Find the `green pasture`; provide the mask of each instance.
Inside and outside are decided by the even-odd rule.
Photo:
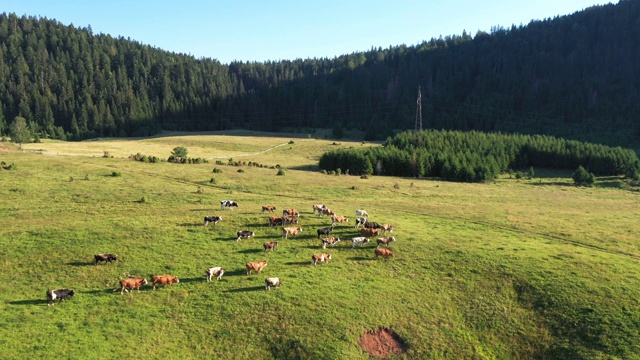
[[[25,144],[22,151],[6,143],[0,144],[0,160],[16,168],[0,171],[0,273],[0,345],[3,360],[58,356],[75,359],[105,358],[258,359],[369,359],[357,343],[363,333],[384,327],[395,331],[409,346],[403,357],[415,359],[640,359],[640,192],[614,177],[601,179],[595,188],[573,187],[569,173],[536,169],[537,179],[520,181],[507,175],[487,184],[465,184],[427,179],[323,175],[317,171],[317,160],[323,152],[338,147],[378,145],[297,137],[260,136],[256,133],[224,133],[90,141],[71,143],[45,140],[37,144]],[[350,239],[358,234],[353,222],[356,209],[367,209],[371,220],[395,225],[394,259],[374,259],[374,244],[352,249]],[[299,209],[303,232],[296,238],[282,239],[280,227],[270,227],[261,205]],[[315,230],[331,225],[329,219],[312,215],[312,205],[322,203],[351,220],[331,233],[343,240],[333,248],[322,249]],[[149,278],[156,273],[178,275],[181,283],[151,291],[151,284],[131,293],[113,292],[120,279],[133,275]],[[205,164],[140,163],[127,158],[136,153],[167,158],[175,146],[186,146],[190,156],[211,159]],[[45,291],[56,288],[76,289],[76,297],[47,307]],[[205,268],[222,265],[227,271],[221,281],[205,282]],[[244,263],[264,259],[270,262],[261,274],[246,275]],[[116,253],[120,259],[112,264],[91,264],[94,253]],[[311,254],[329,252],[333,258],[328,264],[310,265]],[[279,290],[265,291],[264,278],[278,276],[284,284]],[[239,209],[221,211],[219,203],[224,199],[238,201]],[[253,230],[257,237],[236,242],[236,231]],[[218,225],[202,226],[206,214],[224,217]],[[267,167],[225,165],[228,159],[262,164]],[[262,243],[279,240],[280,247],[265,255]],[[277,176],[276,164],[286,169],[284,176]]]

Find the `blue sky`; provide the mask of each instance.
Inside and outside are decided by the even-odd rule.
[[[0,11],[20,15],[44,17],[78,27],[91,27],[93,32],[121,36],[168,51],[218,59],[224,64],[235,60],[246,61],[288,60],[337,56],[380,47],[384,48],[401,44],[412,45],[441,36],[460,35],[464,29],[472,36],[479,30],[489,32],[492,26],[526,25],[533,19],[539,20],[572,13],[594,5],[613,3],[618,1],[578,0],[380,0],[326,0],[322,1],[262,0],[157,0],[153,1],[141,0],[77,1],[59,0],[1,0]]]

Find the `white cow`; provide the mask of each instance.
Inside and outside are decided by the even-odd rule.
[[[352,238],[352,248],[356,248],[355,247],[358,243],[362,248],[363,246],[363,245],[370,242],[370,239],[365,237],[356,237]]]
[[[217,277],[217,280],[221,280],[222,277],[225,271],[224,268],[220,267],[213,267],[206,270],[206,277],[208,282],[212,281],[212,277],[215,276]]]
[[[278,277],[272,277],[270,278],[266,278],[265,281],[265,288],[266,290],[270,290],[270,287],[274,286],[277,290],[281,285],[281,282]]]
[[[367,217],[369,216],[367,212],[364,210],[356,210],[355,213],[356,213],[356,217]]]

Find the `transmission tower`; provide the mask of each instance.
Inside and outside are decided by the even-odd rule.
[[[415,131],[422,131],[422,111],[421,94],[421,90],[420,85],[418,89],[417,103],[416,114],[415,127]]]

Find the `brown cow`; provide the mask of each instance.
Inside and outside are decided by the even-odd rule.
[[[318,216],[326,215],[330,216],[334,216],[335,214],[336,213],[328,208],[325,208],[321,210],[322,211],[318,213]]]
[[[120,283],[121,289],[121,294],[126,291],[127,292],[129,291],[126,289],[137,289],[139,293],[139,290],[140,286],[145,285],[148,283],[146,279],[142,278],[129,278],[125,279],[121,279],[119,283]],[[117,287],[114,291],[114,292],[118,290]]]
[[[250,262],[246,263],[247,275],[251,275],[252,271],[258,271],[260,274],[263,269],[263,268],[267,266],[267,260],[262,260],[260,261]]]
[[[302,228],[300,227],[288,227],[282,229],[283,231],[283,237],[288,238],[289,235],[293,236],[297,236],[299,232],[302,232]]]
[[[276,209],[276,207],[271,205],[265,205],[267,206],[262,206],[262,213],[264,213],[266,211],[273,213]]]
[[[368,228],[365,228],[361,229],[361,236],[367,237],[371,237],[379,235],[379,229]]]
[[[283,211],[283,217],[286,216],[294,216],[299,217],[300,214],[299,213],[296,209],[286,209],[284,210]]]
[[[378,238],[377,241],[377,245],[378,249],[382,244],[386,245],[388,247],[391,242],[395,242],[396,241],[395,237],[386,237],[384,238]]]
[[[319,214],[323,211],[322,210],[326,208],[326,206],[322,204],[315,204],[317,205],[313,205],[313,213],[315,214]]]
[[[275,250],[275,248],[279,245],[278,242],[272,241],[273,242],[268,242],[263,244],[265,253],[269,251],[267,250]]]
[[[153,289],[151,290],[155,290],[157,285],[169,285],[170,289],[172,287],[172,283],[179,283],[179,279],[177,277],[170,275],[156,275],[152,276]]]
[[[375,251],[375,258],[378,258],[379,256],[386,257],[394,257],[394,255],[391,251],[390,249],[384,248],[376,248]]]
[[[281,225],[285,224],[283,222],[283,217],[277,216],[271,216],[273,217],[269,217],[269,226]]]
[[[341,216],[333,215],[332,218],[332,226],[336,224],[337,223],[344,223],[349,221],[349,219],[345,216]]]
[[[298,218],[294,216],[289,215],[282,218],[283,220],[283,225],[286,224],[298,224]]]
[[[327,254],[324,253],[320,254],[313,254],[311,260],[311,262],[314,266],[318,263],[316,262],[321,262],[328,263],[332,258],[330,254]]]

